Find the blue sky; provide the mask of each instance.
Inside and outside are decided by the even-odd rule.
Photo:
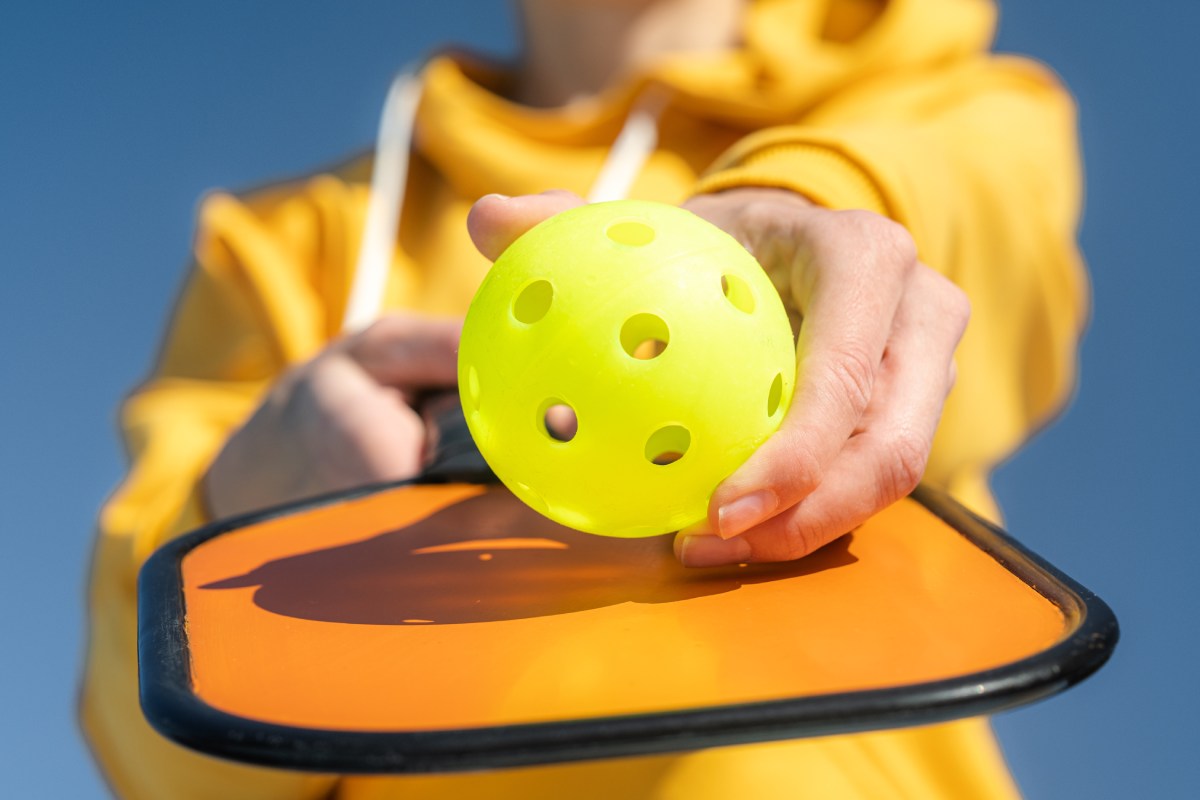
[[[370,143],[383,94],[393,71],[447,38],[503,53],[513,48],[506,3],[463,0],[169,4],[140,1],[119,4],[48,2],[0,12],[0,369],[0,529],[3,533],[0,684],[6,795],[87,798],[106,796],[74,730],[73,699],[83,633],[83,587],[95,511],[123,472],[114,416],[121,396],[145,374],[183,273],[196,199],[213,186],[237,188],[311,170]],[[1121,618],[1124,638],[1111,665],[1063,696],[999,717],[996,724],[1018,779],[1030,798],[1177,796],[1200,783],[1195,725],[1199,702],[1190,670],[1200,651],[1188,631],[1198,610],[1191,587],[1200,550],[1186,505],[1196,483],[1197,336],[1191,325],[1198,279],[1193,246],[1200,64],[1192,38],[1200,13],[1193,5],[1155,0],[1135,5],[1013,0],[1005,4],[999,47],[1034,55],[1058,69],[1078,96],[1089,183],[1083,241],[1095,283],[1094,319],[1085,344],[1080,394],[1069,413],[999,472],[995,484],[1014,534],[1107,599]]]

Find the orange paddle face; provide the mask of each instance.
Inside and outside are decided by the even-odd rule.
[[[353,731],[433,731],[692,709],[918,684],[1010,664],[1054,646],[1068,633],[1070,620],[1052,603],[914,500],[904,500],[819,552],[794,564],[688,570],[673,560],[669,536],[619,540],[574,532],[537,515],[501,488],[452,484],[405,486],[259,523],[204,541],[182,559],[182,577],[193,692],[207,705],[249,719],[298,727]]]

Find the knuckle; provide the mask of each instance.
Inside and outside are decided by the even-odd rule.
[[[738,214],[740,221],[746,224],[766,226],[774,222],[777,212],[771,203],[765,202],[760,198],[756,197],[751,199],[739,208]]]
[[[870,243],[881,259],[902,269],[907,270],[915,266],[918,255],[916,243],[907,228],[891,219],[871,212],[860,210],[848,210],[839,213],[839,222],[845,235],[849,235]]]
[[[894,435],[890,441],[887,450],[879,487],[881,507],[909,494],[916,488],[924,474],[929,452],[929,445],[924,438],[910,431],[903,431]]]
[[[939,293],[943,312],[961,328],[965,327],[971,316],[971,303],[966,293],[950,280],[939,275]]]
[[[961,338],[966,329],[972,313],[971,303],[967,294],[954,282],[922,263],[919,273],[915,278],[922,299],[943,324],[947,331],[953,333],[957,340]]]
[[[779,560],[793,560],[807,556],[853,530],[862,520],[854,520],[831,510],[814,515],[810,514],[795,515],[781,530]]]
[[[903,226],[896,222],[880,217],[878,222],[879,228],[875,235],[883,249],[897,262],[905,268],[915,267],[918,256],[918,248],[910,232]]]
[[[793,519],[784,527],[782,539],[783,551],[782,555],[784,560],[798,559],[807,555],[819,548],[826,540],[827,526],[810,519]]]
[[[377,345],[398,336],[402,336],[410,331],[412,324],[411,318],[398,314],[389,314],[379,318],[373,322],[359,334],[361,340],[364,344]]]
[[[774,261],[772,249],[779,247],[785,235],[782,231],[782,222],[778,205],[760,197],[751,197],[746,202],[730,212],[732,216],[732,228],[735,238],[763,264],[770,264]]]
[[[803,430],[782,430],[770,439],[755,456],[756,464],[753,469],[755,480],[737,479],[742,492],[747,490],[750,482],[757,488],[766,488],[775,493],[783,508],[792,505],[815,489],[822,481],[824,474],[824,466],[812,444],[812,437]]]
[[[856,415],[860,415],[866,408],[872,393],[877,363],[863,347],[845,344],[837,348],[831,360],[829,369],[831,378],[841,399],[847,403]]]
[[[824,469],[821,461],[810,447],[798,444],[791,448],[779,476],[786,484],[786,490],[779,493],[786,498],[794,498],[807,493],[819,485],[823,477]]]
[[[870,234],[878,222],[884,219],[878,215],[867,211],[856,209],[838,210],[832,218],[841,229],[847,233],[854,232],[865,234]]]
[[[352,352],[366,358],[381,352],[386,352],[392,348],[410,341],[422,332],[424,323],[419,317],[403,313],[389,313],[376,320],[357,334],[351,337],[350,346]]]

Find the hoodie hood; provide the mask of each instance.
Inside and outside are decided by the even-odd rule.
[[[792,120],[843,87],[882,73],[944,62],[986,50],[992,40],[996,11],[989,0],[752,0],[744,22],[743,48],[708,58],[673,59],[664,62],[656,77],[678,91],[683,103],[700,105],[717,117],[758,126]]]
[[[738,138],[763,127],[801,122],[828,97],[880,75],[938,65],[987,50],[993,31],[996,11],[989,0],[751,0],[745,14],[741,47],[718,53],[670,55],[591,99],[558,109],[534,109],[505,99],[513,77],[510,68],[470,53],[450,52],[434,57],[423,71],[423,94],[415,132],[417,150],[463,194],[536,192],[547,188],[545,172],[555,177],[550,184],[585,191],[637,100],[654,87],[665,89],[670,101],[663,126],[680,130],[703,125],[703,135],[681,133],[709,147],[693,153],[686,147],[689,170],[699,172]]]
[[[607,90],[593,100],[562,109],[531,109],[503,99],[512,77],[506,67],[471,54],[452,52],[441,57],[454,63],[469,85],[466,95],[500,120],[527,119],[549,127],[551,133],[621,120],[630,101],[655,83],[668,88],[686,112],[750,128],[791,121],[845,86],[887,72],[940,64],[987,50],[994,34],[996,12],[992,0],[750,0],[744,16],[741,47],[722,52],[673,54]]]

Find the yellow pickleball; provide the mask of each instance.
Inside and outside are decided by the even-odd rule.
[[[579,207],[551,218],[524,234],[499,257],[479,288],[465,319],[458,362],[460,392],[468,426],[483,456],[501,481],[522,500],[553,520],[584,532],[639,538],[675,530],[704,518],[711,492],[779,427],[795,387],[795,350],[788,318],[777,293],[756,260],[732,237],[689,212],[670,205],[640,201],[619,201]],[[558,424],[570,409],[578,422],[574,432]]]

